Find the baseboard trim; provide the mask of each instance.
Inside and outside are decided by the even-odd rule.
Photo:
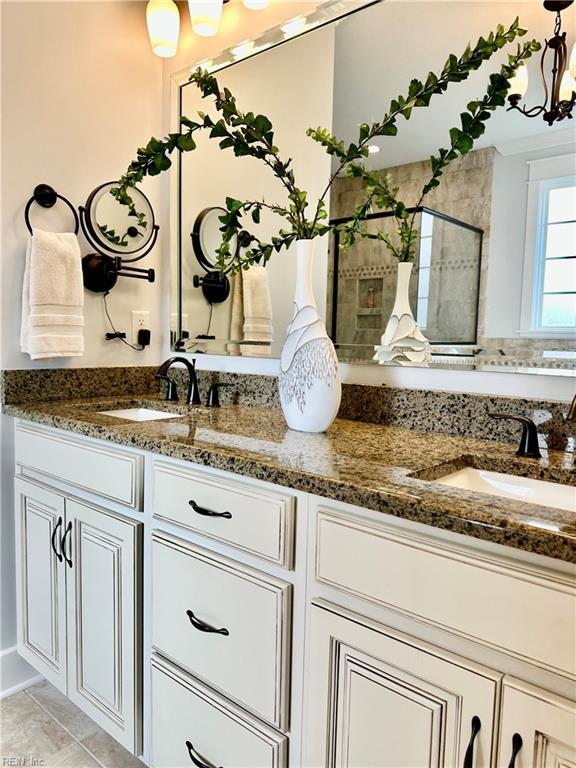
[[[18,654],[16,646],[14,646],[0,651],[0,700],[26,689],[42,681],[43,677]]]

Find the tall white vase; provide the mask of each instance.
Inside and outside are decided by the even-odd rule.
[[[297,274],[293,318],[287,329],[287,337],[282,350],[280,363],[279,386],[281,405],[288,426],[292,429],[304,432],[325,432],[336,417],[341,399],[341,385],[337,358],[333,343],[328,336],[323,322],[318,313],[312,287],[312,271],[314,248],[314,240],[298,240],[296,244]]]
[[[398,266],[397,287],[394,306],[384,333],[381,338],[381,344],[374,347],[375,351],[373,359],[381,364],[425,367],[429,365],[431,361],[430,343],[422,333],[412,313],[409,300],[409,284],[413,266],[412,262],[399,262]]]

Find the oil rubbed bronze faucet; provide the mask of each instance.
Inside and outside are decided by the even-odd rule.
[[[490,412],[488,415],[492,418],[497,419],[518,421],[523,426],[519,447],[515,456],[540,459],[542,455],[539,448],[538,433],[537,428],[533,420],[524,416],[512,414],[498,413]]]
[[[168,376],[169,369],[176,363],[182,363],[187,368],[189,376],[189,382],[187,398],[188,405],[200,405],[201,402],[194,360],[190,361],[184,357],[176,356],[165,361],[160,367],[155,378],[165,381],[167,385],[166,398],[167,401],[178,401],[178,397],[176,384],[173,379]]]

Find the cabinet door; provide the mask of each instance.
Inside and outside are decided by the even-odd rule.
[[[444,766],[474,768],[491,765],[494,728],[494,715],[499,683],[498,676],[396,632],[325,602],[320,602],[312,608],[310,640],[307,655],[307,684],[304,743],[304,765],[312,768],[440,768]]]
[[[504,768],[571,768],[576,765],[576,703],[556,696],[538,688],[508,678],[504,681],[501,714],[501,723],[498,756],[498,766]]]
[[[67,549],[68,566],[67,583],[68,625],[68,694],[70,699],[130,751],[137,753],[140,749],[141,693],[141,613],[140,609],[141,567],[141,523],[67,499],[66,510],[68,524],[71,528]]]
[[[60,544],[65,522],[65,507],[63,497],[38,485],[19,479],[15,480],[16,533],[18,653],[62,692],[66,693],[66,614],[65,567],[60,552]]]

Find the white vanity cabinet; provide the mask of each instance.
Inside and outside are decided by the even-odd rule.
[[[304,765],[346,768],[438,768],[442,766],[489,767],[492,763],[496,705],[498,699],[500,675],[473,663],[439,651],[417,640],[326,602],[320,601],[312,605],[308,673],[308,696],[305,720],[305,746]]]
[[[27,661],[124,746],[137,755],[141,749],[141,721],[142,541],[143,523],[50,487],[39,481],[37,473],[33,481],[20,474],[15,479],[18,651]],[[33,430],[26,430],[27,445],[33,443]],[[66,481],[75,469],[68,464]],[[22,474],[30,469],[20,464],[18,469]],[[38,439],[45,440],[47,435],[42,431]],[[58,483],[58,477],[51,475],[51,480]]]
[[[510,679],[505,681],[502,698],[498,763],[498,768],[572,768],[576,763],[576,706],[574,702],[518,680]]]
[[[119,741],[152,768],[533,768],[567,768],[576,764],[576,572],[567,564],[227,472],[19,422],[16,431],[16,499],[18,578],[18,642],[20,654]]]
[[[64,532],[65,522],[65,504],[63,496],[44,487],[17,479],[15,483],[15,504],[17,583],[17,625],[18,653],[61,691],[66,693],[67,683],[66,649],[67,645],[66,618],[66,567],[58,547]]]

